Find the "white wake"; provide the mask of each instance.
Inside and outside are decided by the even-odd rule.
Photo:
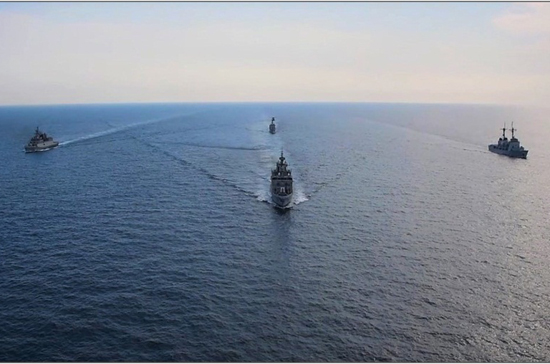
[[[173,119],[177,117],[184,116],[182,115],[177,115],[175,116],[166,117],[158,119],[158,118],[141,122],[126,125],[118,127],[114,127],[114,128],[99,132],[76,138],[71,140],[60,142],[58,146],[65,146],[74,143],[78,142],[97,138],[113,134],[120,132],[137,127],[151,124],[169,120]]]

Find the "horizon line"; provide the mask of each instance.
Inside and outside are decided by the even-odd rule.
[[[160,101],[147,101],[139,102],[129,101],[127,102],[100,102],[78,103],[53,103],[21,104],[0,104],[0,108],[7,107],[31,107],[64,106],[75,106],[124,105],[164,105],[169,104],[173,105],[180,104],[402,104],[441,105],[468,105],[491,106],[529,107],[544,107],[544,105],[530,104],[502,104],[491,102],[423,102],[401,101],[168,101],[164,102]]]

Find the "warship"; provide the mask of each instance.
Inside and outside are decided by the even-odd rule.
[[[281,150],[281,155],[275,169],[272,170],[271,179],[271,190],[272,200],[277,206],[282,208],[287,207],[290,203],[292,198],[293,192],[293,179],[291,173],[291,171],[287,168],[288,166],[282,151]]]
[[[497,144],[490,144],[488,147],[489,151],[499,154],[508,156],[514,158],[521,158],[526,159],[529,150],[525,150],[520,144],[519,140],[514,137],[514,131],[518,130],[513,127],[513,121],[511,130],[512,135],[512,139],[508,140],[505,134],[506,130],[506,125],[502,128],[503,134],[499,139]]]
[[[41,132],[37,126],[35,131],[35,135],[31,138],[29,142],[25,147],[25,151],[28,153],[43,151],[48,150],[55,147],[59,145],[59,142],[53,140],[53,138],[44,133]]]
[[[271,124],[269,126],[269,131],[271,134],[275,134],[276,132],[276,125],[274,123],[275,119],[276,118],[272,117]]]

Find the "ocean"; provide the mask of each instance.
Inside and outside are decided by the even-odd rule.
[[[492,105],[394,104],[375,103],[185,103],[0,107],[0,361],[160,362],[365,362],[372,361],[483,362],[550,361],[550,270],[550,160],[548,112],[541,109]],[[293,172],[295,190],[291,209],[279,210],[270,203],[269,176],[282,150]],[[497,141],[503,124],[514,122],[517,137],[530,153],[525,161],[488,153],[487,145]],[[23,148],[38,126],[61,143],[48,152],[25,154]],[[271,135],[267,129],[274,115],[278,133]]]

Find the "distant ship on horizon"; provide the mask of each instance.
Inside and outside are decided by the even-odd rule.
[[[269,131],[271,134],[275,134],[276,132],[276,125],[274,123],[275,119],[276,118],[272,117],[271,124],[269,126]]]
[[[512,139],[508,140],[505,134],[506,130],[506,123],[502,129],[503,133],[499,139],[497,144],[490,144],[488,147],[489,151],[499,154],[508,156],[514,158],[521,158],[526,159],[529,150],[525,150],[523,146],[521,146],[519,140],[515,137],[513,132],[517,130],[513,126],[513,121],[511,130],[512,135]]]

